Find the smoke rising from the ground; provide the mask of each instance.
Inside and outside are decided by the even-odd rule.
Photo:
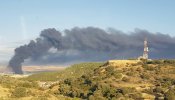
[[[107,30],[108,31],[98,28],[90,27],[84,28],[80,28],[76,27],[74,28],[70,30],[67,29],[62,33],[53,28],[54,29],[46,29],[41,32],[40,37],[26,45],[21,46],[15,49],[15,54],[9,63],[9,67],[16,73],[21,74],[23,73],[21,69],[22,64],[26,59],[30,59],[30,62],[36,63],[47,64],[51,63],[54,64],[63,64],[84,61],[104,61],[110,59],[120,59],[135,58],[143,54],[143,41],[146,36],[148,40],[148,44],[150,48],[150,52],[149,54],[151,58],[173,58],[175,57],[174,53],[175,49],[175,38],[168,35],[163,34],[159,33],[154,33],[154,34],[145,30],[135,29],[135,31],[129,34],[111,28]]]

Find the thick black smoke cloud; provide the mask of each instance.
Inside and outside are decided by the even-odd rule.
[[[154,33],[154,34],[145,30],[135,29],[135,31],[128,34],[111,28],[106,31],[102,29],[93,27],[81,28],[76,27],[70,30],[67,29],[63,32],[62,33],[53,28],[43,30],[41,33],[39,38],[37,38],[34,42],[33,40],[28,44],[15,49],[15,54],[11,60],[9,62],[9,67],[16,73],[21,74],[23,73],[21,69],[22,64],[26,59],[30,59],[30,62],[36,63],[49,64],[47,63],[57,64],[61,64],[77,62],[86,61],[104,61],[110,59],[120,59],[135,58],[142,55],[143,51],[143,43],[145,36],[148,40],[150,50],[149,54],[151,59],[158,58],[175,58],[174,52],[175,50],[175,38],[168,35],[163,34],[159,33]]]

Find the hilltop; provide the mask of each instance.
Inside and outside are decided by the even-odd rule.
[[[150,61],[142,60],[143,61],[135,60],[110,60],[104,63],[86,63],[76,64],[69,67],[62,71],[56,72],[47,72],[36,74],[31,75],[27,77],[18,79],[6,76],[0,76],[0,85],[2,89],[7,94],[2,96],[5,98],[20,98],[26,100],[45,99],[53,100],[76,99],[103,100],[163,100],[173,100],[175,93],[175,60],[148,60]],[[20,93],[22,95],[16,95]]]

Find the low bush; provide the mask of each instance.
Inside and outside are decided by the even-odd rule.
[[[122,74],[120,73],[115,73],[113,74],[116,79],[121,79],[122,78]]]
[[[18,87],[13,90],[15,91],[13,91],[11,96],[14,97],[18,97],[16,98],[23,97],[27,96],[27,92],[26,88],[22,87]]]
[[[147,61],[146,64],[160,64],[164,63],[163,60],[150,60],[152,61]]]
[[[128,77],[124,77],[123,76],[122,81],[127,82],[131,81],[130,80]]]
[[[134,76],[135,72],[131,71],[132,72],[127,72],[126,75],[130,76]]]
[[[114,71],[114,67],[112,66],[108,66],[107,68],[106,66],[106,71],[109,73],[113,73]]]
[[[142,97],[141,93],[133,93],[135,94],[131,94],[130,97],[135,100],[140,100]]]
[[[164,59],[164,63],[169,64],[175,64],[175,60],[171,60],[173,59],[169,60],[171,59],[167,60],[169,59],[165,60]]]
[[[123,95],[127,95],[126,94],[135,92],[137,90],[134,88],[126,87],[121,89]]]
[[[153,71],[154,69],[154,67],[150,65],[144,64],[143,63],[143,68],[146,70]]]
[[[143,74],[139,76],[143,79],[149,79],[150,78],[150,74],[144,73]]]
[[[163,89],[160,87],[155,87],[157,88],[153,89],[153,92],[159,93],[163,93]]]
[[[175,98],[175,90],[169,90],[165,95],[165,100],[174,100]]]

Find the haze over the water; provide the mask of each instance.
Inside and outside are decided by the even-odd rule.
[[[163,34],[169,34],[170,36],[175,36],[175,19],[174,21],[175,15],[175,1],[173,0],[71,0],[27,0],[19,0],[7,1],[3,0],[5,1],[0,1],[0,10],[1,14],[0,21],[0,53],[1,59],[0,57],[0,62],[7,61],[14,55],[14,49],[29,42],[29,40],[33,40],[39,36],[41,30],[49,28],[55,28],[60,31],[64,31],[64,29],[70,29],[76,26],[81,27],[85,27],[89,26],[98,27],[104,29],[109,28],[107,27],[112,27],[123,32],[128,34],[134,32],[134,29],[137,28],[147,30],[152,33],[160,32]],[[174,43],[174,39],[175,38],[171,37],[170,41],[166,41],[167,43],[172,44]]]

